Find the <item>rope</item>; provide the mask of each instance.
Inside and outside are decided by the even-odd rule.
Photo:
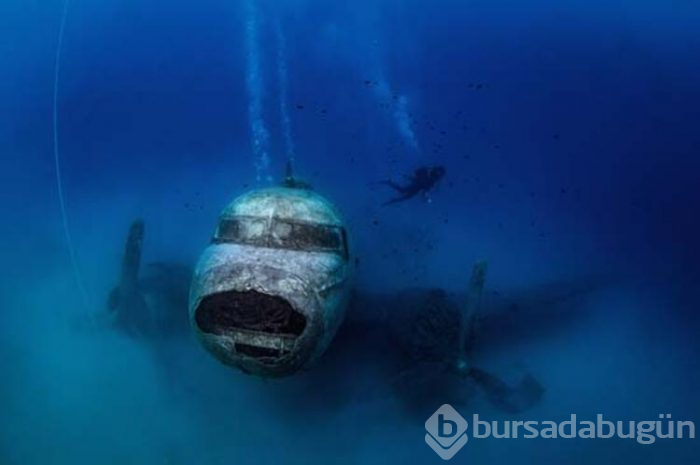
[[[62,221],[63,232],[69,254],[75,281],[84,304],[86,311],[90,308],[88,295],[85,288],[83,279],[78,265],[77,258],[69,226],[62,180],[59,146],[58,117],[58,88],[60,72],[61,58],[61,54],[69,4],[69,0],[65,0],[63,7],[55,56],[53,96],[53,112],[52,116],[53,128],[53,153],[56,177],[56,184]]]

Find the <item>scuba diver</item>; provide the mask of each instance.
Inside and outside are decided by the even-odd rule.
[[[392,188],[400,194],[398,197],[391,199],[382,205],[388,205],[404,201],[413,197],[420,193],[427,199],[429,191],[433,189],[444,176],[446,172],[444,166],[422,166],[417,168],[410,177],[406,176],[409,180],[408,184],[402,186],[390,180],[381,181],[382,183]]]

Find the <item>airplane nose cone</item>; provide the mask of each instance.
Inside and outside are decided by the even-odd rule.
[[[306,287],[302,280],[283,270],[266,266],[246,266],[240,265],[230,269],[214,268],[203,276],[203,293],[192,313],[193,326],[206,347],[224,363],[235,366],[248,373],[271,377],[285,376],[296,372],[311,356],[321,337],[322,327],[318,306],[313,293]]]

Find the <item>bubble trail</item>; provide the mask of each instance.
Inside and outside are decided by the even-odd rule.
[[[291,130],[291,122],[288,110],[288,73],[286,49],[286,40],[279,19],[275,20],[275,33],[277,49],[277,74],[279,89],[279,107],[281,118],[281,124],[285,149],[285,154],[288,162],[293,165],[295,160],[295,148]]]
[[[395,93],[385,76],[380,67],[378,67],[379,71],[376,74],[378,75],[376,87],[374,87],[376,97],[382,102],[388,102],[392,110],[392,116],[397,130],[404,143],[413,150],[418,151],[419,147],[418,141],[412,125],[411,117],[408,109],[409,103],[408,98],[404,95],[399,95]]]
[[[264,85],[261,68],[261,54],[259,40],[259,14],[257,6],[254,0],[247,0],[246,5],[246,15],[245,42],[247,50],[246,63],[246,82],[249,100],[248,112],[251,135],[252,150],[255,160],[256,177],[258,182],[271,179],[269,172],[270,161],[269,156],[269,132],[265,124],[263,113],[263,105]]]

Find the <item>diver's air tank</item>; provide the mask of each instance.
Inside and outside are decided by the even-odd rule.
[[[205,249],[196,268],[190,292],[189,313],[192,327],[205,348],[223,362],[249,373],[265,377],[279,377],[293,374],[314,361],[325,351],[342,321],[350,290],[350,276],[348,235],[340,215],[331,203],[308,188],[276,187],[251,191],[237,198],[223,210],[211,244]]]

